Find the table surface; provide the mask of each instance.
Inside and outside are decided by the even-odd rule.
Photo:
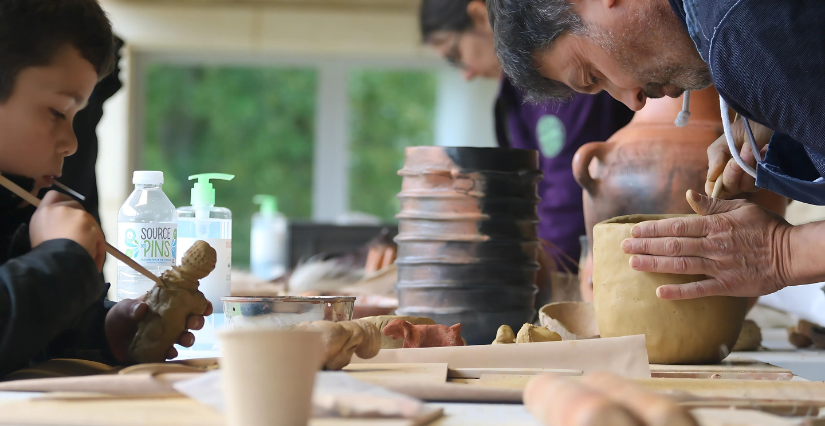
[[[433,423],[434,426],[502,426],[541,426],[525,409],[522,404],[494,404],[454,403],[433,403],[427,405],[444,409],[445,416]],[[821,381],[825,380],[825,351],[819,350],[799,350],[792,347],[785,338],[785,330],[763,330],[764,341],[763,346],[768,349],[756,352],[742,352],[733,354],[749,357],[781,367],[789,369],[802,379]],[[34,393],[0,392],[0,402],[31,398],[39,394]]]

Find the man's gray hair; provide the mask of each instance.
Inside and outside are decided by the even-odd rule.
[[[496,50],[503,70],[514,85],[524,91],[528,100],[536,102],[549,99],[564,100],[571,98],[575,92],[564,84],[542,76],[539,70],[540,66],[535,59],[535,54],[548,48],[564,33],[584,33],[584,26],[580,17],[573,12],[571,4],[566,0],[486,0],[495,37]]]

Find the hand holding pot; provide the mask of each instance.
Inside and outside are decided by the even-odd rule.
[[[770,294],[786,286],[807,283],[817,275],[816,270],[825,268],[807,260],[793,251],[814,252],[814,247],[799,239],[799,227],[793,227],[779,216],[751,203],[740,200],[731,201],[715,200],[689,190],[686,197],[692,208],[701,216],[669,219],[639,223],[631,229],[632,238],[622,241],[622,249],[627,253],[636,255],[630,258],[630,266],[637,271],[665,273],[707,275],[708,279],[687,284],[659,286],[656,294],[663,299],[687,299],[716,295],[748,297]],[[819,226],[819,232],[825,232],[825,228]]]

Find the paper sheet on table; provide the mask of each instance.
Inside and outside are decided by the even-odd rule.
[[[344,372],[324,372],[316,374],[312,400],[313,418],[334,417],[359,418],[415,418],[424,414],[429,410],[420,400],[354,379]],[[174,388],[181,393],[221,412],[225,412],[225,403],[221,385],[221,371],[217,370],[203,374],[192,380],[175,383]]]
[[[376,357],[366,360],[354,356],[352,363],[448,363],[449,368],[544,368],[581,370],[586,374],[595,371],[605,371],[630,378],[650,378],[650,371],[644,335],[590,339],[586,340],[517,344],[405,349],[382,349]]]

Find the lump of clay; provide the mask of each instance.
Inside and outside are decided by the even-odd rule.
[[[606,373],[592,373],[579,380],[574,380],[568,377],[547,374],[534,377],[526,386],[523,399],[526,408],[541,423],[548,426],[697,426],[697,421],[685,407],[679,406],[674,399],[645,390],[631,381]]]
[[[376,326],[378,330],[383,330],[388,323],[396,319],[400,319],[408,322],[414,325],[430,325],[437,324],[432,319],[424,317],[401,316],[387,315],[382,315],[380,316],[375,316],[362,318],[358,320],[369,322]],[[397,349],[403,347],[404,339],[398,337],[398,339],[382,334],[381,349]]]
[[[495,340],[491,344],[512,344],[516,343],[516,337],[512,329],[509,325],[501,325],[497,331]]]
[[[799,348],[804,348],[812,345],[821,349],[825,349],[825,328],[805,320],[800,320],[797,326],[788,328],[789,341],[795,346]]]
[[[739,337],[733,348],[733,351],[755,351],[760,348],[762,340],[762,335],[759,326],[752,320],[745,320]]]
[[[360,320],[342,322],[320,321],[305,322],[297,325],[296,330],[316,331],[321,333],[324,350],[324,367],[328,370],[340,370],[349,364],[354,353],[362,359],[367,359],[375,357],[381,349],[381,335],[373,323]]]
[[[421,348],[434,347],[457,346],[464,346],[465,344],[461,336],[461,323],[449,327],[444,325],[436,324],[415,325],[401,319],[395,319],[385,326],[382,331],[383,334],[397,339],[404,338],[403,348]]]
[[[741,331],[748,304],[748,298],[716,296],[677,301],[659,299],[656,295],[656,289],[663,284],[681,284],[704,280],[706,276],[665,274],[634,271],[629,265],[630,255],[624,253],[620,246],[623,240],[630,237],[630,229],[638,222],[671,218],[679,215],[634,215],[618,217],[598,224],[594,227],[593,267],[594,305],[598,327],[601,337],[615,337],[644,334],[650,363],[659,364],[714,364],[725,358],[733,347]]]
[[[541,342],[562,341],[561,337],[558,333],[551,331],[544,327],[537,327],[529,323],[525,323],[517,334],[515,342],[518,343],[530,343]]]
[[[203,315],[208,305],[207,298],[198,290],[199,281],[214,270],[217,258],[216,251],[204,241],[197,241],[184,255],[181,266],[175,266],[162,274],[161,278],[163,286],[156,284],[147,295],[145,302],[149,308],[147,314],[138,326],[138,330],[129,348],[129,353],[134,360],[141,363],[165,362],[167,352],[177,340],[186,327],[187,318],[191,315]]]

